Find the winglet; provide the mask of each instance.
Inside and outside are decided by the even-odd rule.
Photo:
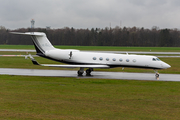
[[[31,60],[34,65],[40,65],[31,55],[30,53],[28,56]]]

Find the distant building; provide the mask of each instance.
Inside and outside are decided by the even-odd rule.
[[[50,30],[52,28],[50,26],[46,26],[46,30]]]
[[[34,29],[34,26],[35,22],[33,18],[31,21],[31,28]]]

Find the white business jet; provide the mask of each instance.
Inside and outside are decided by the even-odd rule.
[[[53,67],[75,68],[80,68],[77,72],[79,76],[83,75],[85,67],[86,69],[86,75],[90,75],[94,68],[108,68],[123,67],[139,68],[154,69],[156,73],[156,77],[159,77],[159,73],[156,71],[159,69],[166,69],[172,67],[166,63],[162,61],[158,58],[154,56],[144,55],[137,55],[121,54],[105,53],[89,52],[85,52],[73,49],[60,49],[54,48],[50,42],[47,38],[45,33],[39,32],[28,32],[24,33],[12,32],[14,34],[26,35],[31,36],[38,56],[64,63],[66,63],[69,65],[65,65],[45,64],[40,64],[30,55],[31,61],[32,59],[33,64],[37,65]]]

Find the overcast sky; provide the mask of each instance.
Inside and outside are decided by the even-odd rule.
[[[180,28],[180,0],[0,0],[0,25],[10,29],[26,28],[31,26],[30,22],[33,18],[35,21],[35,27],[40,27],[44,28],[47,26],[51,26],[51,28],[61,28],[66,27],[83,28],[103,28],[111,26],[113,28],[116,26],[127,27],[131,27],[135,26],[138,27],[142,27],[151,29],[154,25],[161,29],[166,28]]]

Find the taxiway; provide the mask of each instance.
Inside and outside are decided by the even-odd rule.
[[[161,81],[180,81],[180,74],[160,74],[160,77],[158,78],[155,77],[155,73],[136,73],[118,72],[104,72],[94,71],[91,76],[85,76],[87,75],[81,76],[77,76],[77,71],[67,70],[49,70],[31,69],[22,69],[4,68],[0,68],[0,74],[3,75],[14,75],[31,76],[42,76],[59,77],[69,77],[82,78],[107,79],[115,79],[132,80],[140,80]]]

